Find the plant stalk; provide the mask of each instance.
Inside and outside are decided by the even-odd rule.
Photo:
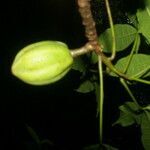
[[[70,50],[72,57],[75,58],[79,56],[83,55],[92,51],[93,51],[93,48],[90,43],[89,43],[85,44],[85,45],[81,47],[76,49]]]
[[[114,28],[112,16],[109,3],[109,0],[105,0],[105,3],[108,16],[110,27],[112,35],[112,44],[113,42],[112,49],[112,54],[110,58],[110,60],[113,60],[115,58],[116,54],[116,41]]]
[[[128,86],[124,79],[120,78],[120,81],[121,83],[124,87],[130,96],[133,101],[138,107],[139,109],[143,109],[142,108],[138,103],[136,99],[131,91]]]
[[[136,51],[138,47],[137,48],[137,43],[138,43],[140,39],[138,38],[140,38],[138,34],[137,34],[135,38],[133,46],[129,56],[129,58],[127,62],[127,64],[123,72],[124,73],[126,73],[129,67],[132,60],[133,55],[135,51]]]
[[[99,128],[100,136],[99,134],[100,142],[100,146],[102,146],[103,142],[103,110],[104,96],[104,90],[103,75],[103,71],[101,58],[102,57],[98,56],[98,63],[99,77],[100,87],[100,91],[99,106]]]

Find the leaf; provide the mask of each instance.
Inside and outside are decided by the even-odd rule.
[[[132,117],[134,116],[132,116],[128,113],[120,112],[120,114],[119,118],[113,125],[119,124],[124,127],[130,126],[131,125],[135,123],[135,119]]]
[[[150,105],[145,106],[147,107],[143,107],[143,111],[144,110],[150,111]]]
[[[150,148],[150,118],[149,120],[150,116],[150,112],[145,111],[145,113],[143,113],[142,118],[141,128],[142,134],[142,142],[145,149],[145,150],[149,150]]]
[[[125,102],[125,105],[129,107],[127,108],[129,108],[133,111],[135,112],[139,111],[139,109],[137,105],[138,104],[136,104],[133,102]],[[119,108],[122,110],[123,110],[121,107]]]
[[[92,52],[91,55],[91,63],[95,64],[96,63],[98,62],[98,57],[96,53],[94,52]]]
[[[92,82],[88,80],[87,80],[82,83],[81,84],[77,90],[76,88],[76,91],[82,93],[86,93],[90,92],[94,90],[94,86]]]
[[[126,73],[128,77],[132,78],[136,78],[134,77],[138,78],[143,77],[141,78],[149,77],[150,75],[150,55],[142,54],[134,54],[131,61],[127,71]],[[127,57],[125,57],[121,59],[117,62],[115,66],[117,70],[118,69],[121,72],[123,72],[126,67],[129,57],[128,55]],[[113,76],[117,76],[116,74],[112,73],[110,74]]]
[[[139,24],[139,32],[143,34],[143,35],[147,40],[150,45],[150,29],[149,31],[150,23],[150,1],[148,0],[145,2],[145,8],[143,9],[138,9],[137,14],[136,13]]]
[[[106,149],[107,150],[118,150],[118,149],[111,146],[107,144],[103,144]]]
[[[111,146],[107,144],[103,144],[100,148],[99,144],[94,144],[96,145],[91,145],[87,147],[83,148],[83,150],[118,150],[118,149]]]
[[[29,133],[33,139],[38,145],[39,147],[41,143],[41,142],[38,135],[37,134],[30,126],[26,125],[26,127]]]
[[[129,126],[135,123],[136,122],[135,117],[134,111],[132,110],[136,109],[133,107],[136,107],[134,103],[132,102],[126,102],[125,104],[120,106],[119,108],[120,110],[120,114],[119,118],[113,125],[119,124],[124,127]]]
[[[41,141],[41,144],[46,144],[52,146],[54,145],[53,142],[47,139],[45,139]]]
[[[122,105],[119,107],[120,111],[120,116],[118,120],[114,123],[112,124],[114,125],[119,124],[124,127],[130,126],[131,125],[135,123],[140,124],[141,120],[141,113],[143,112],[139,113],[139,109],[137,105],[133,102],[127,102],[123,105]]]
[[[96,145],[91,145],[84,148],[82,149],[85,150],[99,150],[99,144],[94,144]]]
[[[134,40],[136,36],[137,32],[137,30],[133,27],[131,25],[125,24],[118,24],[114,25],[115,34],[116,42],[116,51],[121,51],[128,47]],[[103,51],[109,53],[111,53],[112,49],[112,36],[110,28],[105,31],[105,32],[100,35],[99,40],[101,44],[102,44],[104,48]]]
[[[86,65],[82,58],[80,57],[76,58],[75,57],[72,67],[72,69],[80,72],[84,72],[86,69]]]

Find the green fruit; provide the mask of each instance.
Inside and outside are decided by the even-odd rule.
[[[73,59],[69,50],[66,44],[60,42],[54,41],[41,41],[43,42],[38,42],[30,45],[22,49],[16,56],[11,68],[12,70],[13,75],[14,75],[23,81],[30,84],[35,85],[43,85],[52,83],[60,79],[70,70],[73,63]]]

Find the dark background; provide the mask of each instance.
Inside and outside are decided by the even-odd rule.
[[[17,52],[26,45],[39,41],[46,40],[55,40],[65,42],[71,49],[79,47],[86,42],[84,35],[84,29],[81,23],[81,19],[77,9],[76,0],[21,0],[15,1],[7,0],[0,4],[0,8],[1,26],[0,30],[1,38],[0,61],[1,98],[0,99],[0,124],[1,145],[0,150],[13,149],[26,149],[32,145],[34,145],[34,143],[26,128],[26,124],[32,127],[37,133],[41,139],[48,139],[52,141],[54,145],[53,147],[47,147],[47,149],[72,150],[79,150],[85,146],[98,143],[98,122],[96,116],[96,102],[94,93],[84,94],[77,93],[74,89],[78,87],[80,83],[80,74],[77,72],[72,70],[61,80],[55,84],[44,86],[34,86],[28,85],[19,80],[12,75],[10,70],[12,62]],[[131,127],[123,129],[119,126],[112,128],[111,125],[119,115],[118,106],[126,100],[130,99],[124,90],[116,79],[107,78],[105,80],[105,98],[104,135],[104,142],[117,146],[122,150],[137,149],[141,149],[137,143],[140,143],[138,135],[140,136],[138,128]],[[141,91],[136,97],[143,99],[145,90],[148,92],[148,87],[141,85],[135,88]],[[121,96],[118,95],[119,92]]]
[[[97,126],[95,114],[96,106],[94,94],[83,95],[75,92],[74,89],[78,87],[79,83],[79,73],[72,71],[60,81],[52,85],[38,87],[25,84],[13,76],[12,75],[10,70],[12,62],[17,52],[26,45],[43,40],[55,40],[67,43],[70,48],[80,47],[85,41],[84,32],[78,12],[76,8],[77,8],[75,1],[65,0],[19,0],[17,1],[6,1],[1,4],[1,38],[2,42],[0,54],[1,74],[1,102],[0,106],[1,122],[1,150],[10,148],[19,149],[26,149],[26,147],[33,145],[34,142],[26,129],[26,124],[32,127],[37,133],[41,139],[50,139],[54,144],[54,149],[79,149],[84,145],[94,143],[96,140],[96,126]]]

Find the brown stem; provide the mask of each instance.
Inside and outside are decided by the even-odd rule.
[[[73,58],[77,57],[81,55],[83,55],[92,51],[93,51],[93,48],[91,44],[89,43],[88,43],[83,46],[79,48],[75,49],[74,49],[70,51]]]
[[[129,80],[129,78],[124,74],[118,71],[113,65],[109,59],[109,58],[106,57],[102,51],[101,45],[99,44],[98,39],[97,33],[95,25],[95,22],[92,15],[90,1],[92,0],[78,0],[79,11],[82,18],[82,22],[85,27],[85,34],[89,41],[89,45],[90,43],[91,45],[92,46],[94,50],[97,55],[100,55],[101,58],[103,63],[114,72],[121,77],[127,80]]]
[[[85,27],[85,34],[89,41],[89,42],[94,48],[96,52],[101,51],[102,51],[102,50],[98,42],[98,38],[97,33],[95,26],[95,22],[92,15],[91,9],[90,0],[78,0],[79,11],[81,15],[82,19],[82,22]]]

